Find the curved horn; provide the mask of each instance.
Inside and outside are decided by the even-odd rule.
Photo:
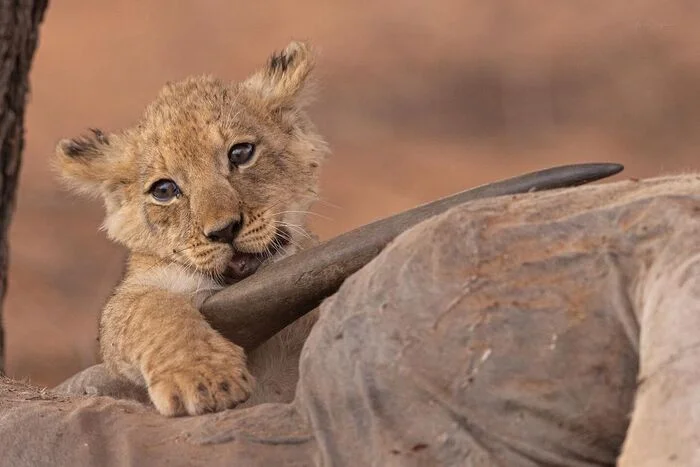
[[[483,198],[576,186],[606,178],[623,171],[623,165],[611,163],[588,163],[555,167],[476,187],[414,208],[358,228],[260,269],[257,273],[217,293],[204,303],[201,311],[211,325],[229,339],[248,350],[253,349],[294,321],[316,307],[339,288],[343,281],[378,255],[387,244],[405,230],[456,205]]]

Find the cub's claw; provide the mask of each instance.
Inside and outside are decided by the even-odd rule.
[[[149,381],[148,390],[150,397],[156,408],[164,416],[197,415],[212,412],[216,412],[232,408],[248,399],[254,386],[254,380],[246,368],[244,361],[237,363],[217,355],[210,355],[204,358],[194,359],[186,366],[182,365],[172,369],[166,369],[154,375]]]

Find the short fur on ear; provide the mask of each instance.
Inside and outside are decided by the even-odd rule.
[[[309,45],[303,42],[293,41],[282,52],[272,54],[266,66],[254,74],[242,83],[243,87],[255,93],[273,107],[281,107],[304,106],[306,102],[305,90],[308,78],[314,66],[314,54]]]
[[[91,129],[89,135],[59,141],[56,147],[54,165],[64,180],[73,188],[80,192],[95,195],[103,194],[103,190],[109,181],[119,177],[119,162],[113,150],[111,138],[99,129]]]

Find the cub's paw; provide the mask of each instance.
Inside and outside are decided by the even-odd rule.
[[[164,416],[195,415],[211,412],[216,412],[235,407],[249,398],[255,381],[246,367],[241,349],[236,359],[227,357],[218,353],[189,359],[176,367],[170,367],[154,374],[150,379],[148,389],[149,395],[157,410]]]

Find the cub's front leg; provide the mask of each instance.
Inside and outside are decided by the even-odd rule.
[[[100,326],[100,344],[103,360],[111,370],[136,382],[147,386],[151,400],[161,414],[171,416],[188,414],[192,415],[224,410],[245,401],[250,395],[254,382],[246,366],[246,359],[243,349],[227,340],[210,327],[186,295],[160,289],[144,287],[130,288],[122,286],[116,292],[103,310]]]

